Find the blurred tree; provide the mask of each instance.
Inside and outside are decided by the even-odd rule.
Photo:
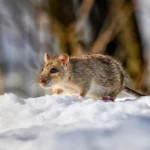
[[[144,54],[141,40],[138,27],[137,24],[135,15],[135,11],[131,11],[132,8],[133,10],[133,7],[129,7],[129,9],[125,9],[123,13],[121,14],[121,18],[118,20],[118,26],[122,26],[122,30],[118,33],[118,40],[126,52],[127,57],[125,59],[126,66],[131,76],[133,82],[133,86],[135,89],[139,89],[145,91],[147,90],[146,76],[146,72],[147,66],[146,62],[143,56],[143,54]],[[114,9],[118,14],[118,10],[124,5],[126,5],[126,3],[129,3],[130,6],[133,6],[133,1],[129,0],[119,0],[121,1],[116,0],[114,1],[115,5],[115,9]],[[134,13],[131,14],[129,18],[124,24],[124,19],[121,19],[122,18],[126,18],[129,11]]]
[[[69,53],[71,55],[77,55],[81,53],[104,53],[109,55],[113,55],[116,59],[120,60],[126,67],[133,80],[133,88],[138,89],[145,91],[147,90],[146,78],[147,68],[146,62],[143,56],[143,49],[137,24],[134,9],[134,5],[133,0],[111,0],[113,1],[105,0],[52,0],[48,0],[43,4],[41,6],[42,10],[47,13],[50,21],[50,30],[53,36],[57,37],[58,41],[61,51]]]
[[[3,82],[2,71],[0,67],[0,95],[4,94],[4,87]]]
[[[104,53],[109,55],[113,55],[122,62],[124,62],[128,71],[131,76],[133,83],[133,88],[142,90],[143,91],[147,91],[147,83],[146,79],[147,73],[147,63],[143,56],[143,54],[144,54],[141,40],[136,20],[133,1],[129,0],[115,0],[111,2],[109,9],[108,17],[107,17],[102,29],[103,29],[94,43],[92,47],[92,52],[94,53],[101,52],[99,53]],[[116,44],[117,41],[117,46]]]

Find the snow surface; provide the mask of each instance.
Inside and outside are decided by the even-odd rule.
[[[35,98],[24,99],[20,98],[13,94],[7,94],[0,96],[0,150],[108,150],[112,149],[119,150],[150,150],[150,97],[143,97],[138,99],[124,98],[119,98],[114,102],[95,101],[88,98],[84,99],[80,99],[76,97],[71,96],[57,95],[47,95],[43,97]]]

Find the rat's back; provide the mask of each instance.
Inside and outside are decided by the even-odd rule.
[[[90,88],[96,87],[94,90],[98,89],[98,85],[102,89],[103,95],[108,95],[112,96],[112,97],[117,95],[124,87],[126,78],[125,73],[120,63],[115,60],[111,57],[105,55],[97,54],[94,54],[90,55],[85,55],[73,57],[70,57],[70,67],[72,74],[73,77],[77,80],[76,82],[80,83],[84,82],[84,85],[87,81],[87,84],[90,83]]]

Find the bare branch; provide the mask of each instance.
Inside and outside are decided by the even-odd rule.
[[[94,2],[94,0],[83,0],[82,5],[81,3],[81,8],[80,13],[78,17],[75,21],[76,22],[71,23],[70,27],[71,26],[74,26],[77,33],[78,32],[79,33],[85,26],[85,25],[87,22],[88,17],[91,10],[93,6]],[[70,28],[69,26],[68,28]]]
[[[126,23],[132,14],[134,10],[131,4],[130,2],[130,4],[126,4],[122,9],[122,7],[118,10],[120,10],[115,16],[115,17],[110,14],[115,9],[114,7],[116,6],[112,5],[111,6],[110,10],[111,10],[106,20],[98,37],[94,44],[93,43],[92,49],[92,53],[102,53],[104,52],[106,47],[111,40],[123,29]],[[109,19],[114,18],[112,21]]]

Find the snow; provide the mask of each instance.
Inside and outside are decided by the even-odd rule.
[[[130,98],[119,98],[114,102],[95,101],[89,98],[84,99],[80,99],[76,97],[72,96],[58,95],[48,95],[41,97],[24,99],[20,98],[13,94],[5,94],[0,96],[0,150],[108,150],[112,149],[119,150],[134,150],[132,149],[141,150],[150,150],[150,144],[149,140],[150,136],[150,98],[149,96],[136,99]]]

